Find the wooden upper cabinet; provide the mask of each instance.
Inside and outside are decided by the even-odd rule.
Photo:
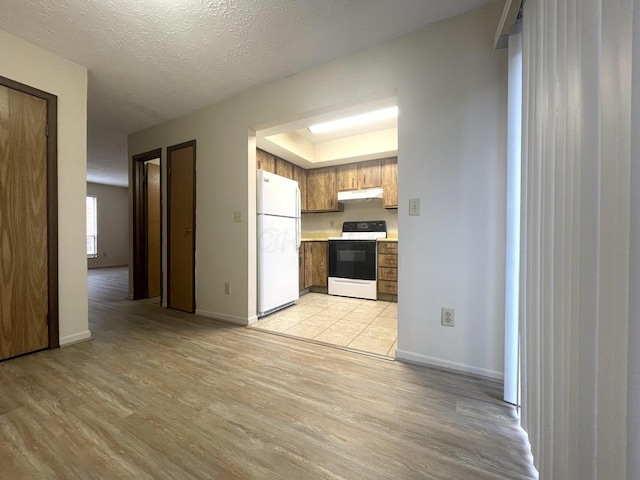
[[[379,187],[383,187],[383,207],[388,208],[397,208],[397,157],[386,159],[347,164],[336,167],[327,167],[316,169],[306,170],[285,160],[260,149],[256,149],[256,167],[299,182],[298,183],[301,195],[301,212],[318,212],[343,211],[344,205],[337,202],[337,191],[354,190]]]
[[[357,164],[358,188],[361,189],[381,187],[382,183],[381,178],[381,165],[380,160],[375,160]]]
[[[358,173],[357,164],[348,164],[344,165],[337,166],[338,191],[342,191],[349,190],[354,190],[358,189]]]
[[[307,181],[307,171],[301,167],[296,165],[292,165],[292,179],[298,182],[299,187],[301,196],[301,211],[303,212],[307,211],[307,187],[306,189]]]
[[[256,149],[256,169],[261,169],[272,173],[276,173],[276,158],[272,155],[260,149]]]
[[[398,180],[397,169],[397,157],[385,159],[382,162],[382,177],[383,199],[383,204],[384,208],[398,208],[398,193],[397,184]]]
[[[307,201],[306,210],[310,212],[337,211],[344,208],[342,204],[338,204],[337,199],[337,176],[336,167],[327,167],[311,170],[307,170]]]
[[[338,183],[338,189],[339,191],[364,189],[378,187],[382,186],[381,173],[381,164],[380,160],[374,160],[365,162],[342,165],[337,167]]]
[[[286,178],[293,179],[293,169],[294,165],[283,159],[276,157],[276,174],[282,176]]]

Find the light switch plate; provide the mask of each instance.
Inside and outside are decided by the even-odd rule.
[[[234,218],[234,222],[242,222],[242,218],[241,211],[235,211],[233,212]]]
[[[415,198],[413,199],[409,199],[409,215],[412,216],[419,216],[420,214],[420,200],[419,198]]]

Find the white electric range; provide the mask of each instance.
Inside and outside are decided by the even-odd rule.
[[[342,237],[329,237],[329,263],[328,294],[333,295],[377,300],[377,240],[387,236],[386,221],[367,221],[365,222],[343,222]]]

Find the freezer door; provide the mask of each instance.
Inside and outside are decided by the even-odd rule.
[[[297,223],[296,218],[277,217],[266,215],[258,215],[258,316],[282,306],[295,302],[299,298],[297,231]]]
[[[257,214],[264,214],[291,217],[300,217],[300,205],[298,199],[298,184],[296,181],[268,172],[261,170],[257,170]]]

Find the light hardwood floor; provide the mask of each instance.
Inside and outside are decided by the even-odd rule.
[[[211,479],[515,479],[536,478],[529,459],[526,439],[518,426],[514,409],[500,401],[500,384],[420,366],[404,364],[216,322],[159,307],[154,301],[125,301],[127,274],[123,269],[90,270],[90,326],[95,340],[0,362],[0,479]]]

